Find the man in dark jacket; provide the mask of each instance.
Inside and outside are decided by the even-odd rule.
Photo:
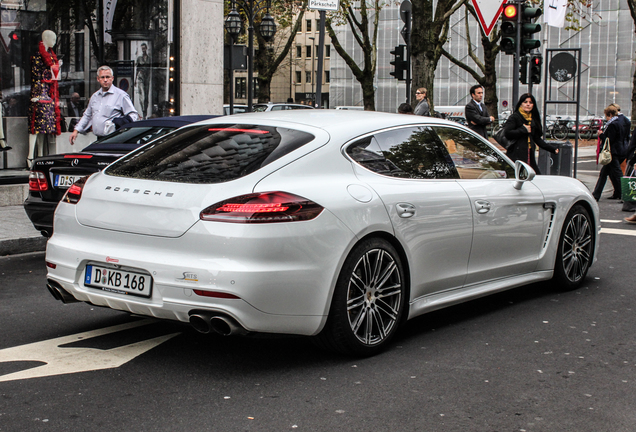
[[[617,104],[613,103],[609,105],[616,108],[618,112],[618,118],[619,124],[621,131],[621,142],[622,144],[620,149],[617,149],[620,156],[619,159],[619,163],[622,163],[627,155],[627,150],[630,144],[631,122],[626,116],[621,113],[621,107]]]
[[[489,115],[488,111],[483,102],[484,90],[481,85],[475,85],[470,88],[471,100],[465,107],[465,115],[468,127],[488,140],[487,125],[494,121],[494,117]]]

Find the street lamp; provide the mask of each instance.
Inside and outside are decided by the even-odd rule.
[[[234,115],[234,84],[233,51],[234,42],[236,37],[240,34],[242,23],[240,16],[234,7],[226,18],[224,25],[230,37],[229,56],[230,93],[229,98],[229,113]]]
[[[316,107],[315,106],[316,97],[314,88],[315,86],[315,77],[314,73],[315,69],[314,65],[315,53],[315,38],[313,37],[308,37],[308,39],[312,40],[311,63],[311,82],[312,102],[312,106]]]
[[[254,34],[254,19],[260,11],[267,10],[261,21],[259,28],[260,34],[266,42],[270,41],[274,36],[276,32],[276,26],[273,17],[269,14],[270,0],[231,0],[232,11],[228,15],[226,19],[226,28],[229,32],[228,20],[232,17],[234,12],[238,17],[237,6],[241,9],[247,18],[248,22],[248,65],[247,88],[247,111],[251,113],[253,104],[253,66],[254,48],[253,44]],[[236,18],[232,18],[232,25],[237,25]],[[242,26],[242,21],[238,28],[239,32]]]

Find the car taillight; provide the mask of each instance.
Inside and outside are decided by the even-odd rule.
[[[87,180],[91,176],[84,176],[73,183],[66,192],[63,197],[61,201],[73,204],[77,204],[80,200],[83,188]]]
[[[239,223],[269,223],[303,221],[314,219],[322,212],[323,207],[302,197],[287,192],[267,192],[239,196],[218,203],[208,207],[200,212],[200,220]]]
[[[40,192],[48,190],[48,184],[45,176],[43,172],[35,171],[31,171],[29,175],[29,191]]]

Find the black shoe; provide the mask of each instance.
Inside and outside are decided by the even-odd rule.
[[[12,149],[12,147],[8,146],[0,148],[0,151],[7,151]]]

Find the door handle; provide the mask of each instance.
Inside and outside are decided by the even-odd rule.
[[[487,201],[483,200],[479,200],[475,202],[475,207],[478,214],[483,214],[488,213],[491,209],[491,204]]]
[[[396,210],[399,217],[403,218],[407,218],[411,217],[415,215],[415,206],[411,204],[407,203],[399,203],[397,204],[396,205]]]

